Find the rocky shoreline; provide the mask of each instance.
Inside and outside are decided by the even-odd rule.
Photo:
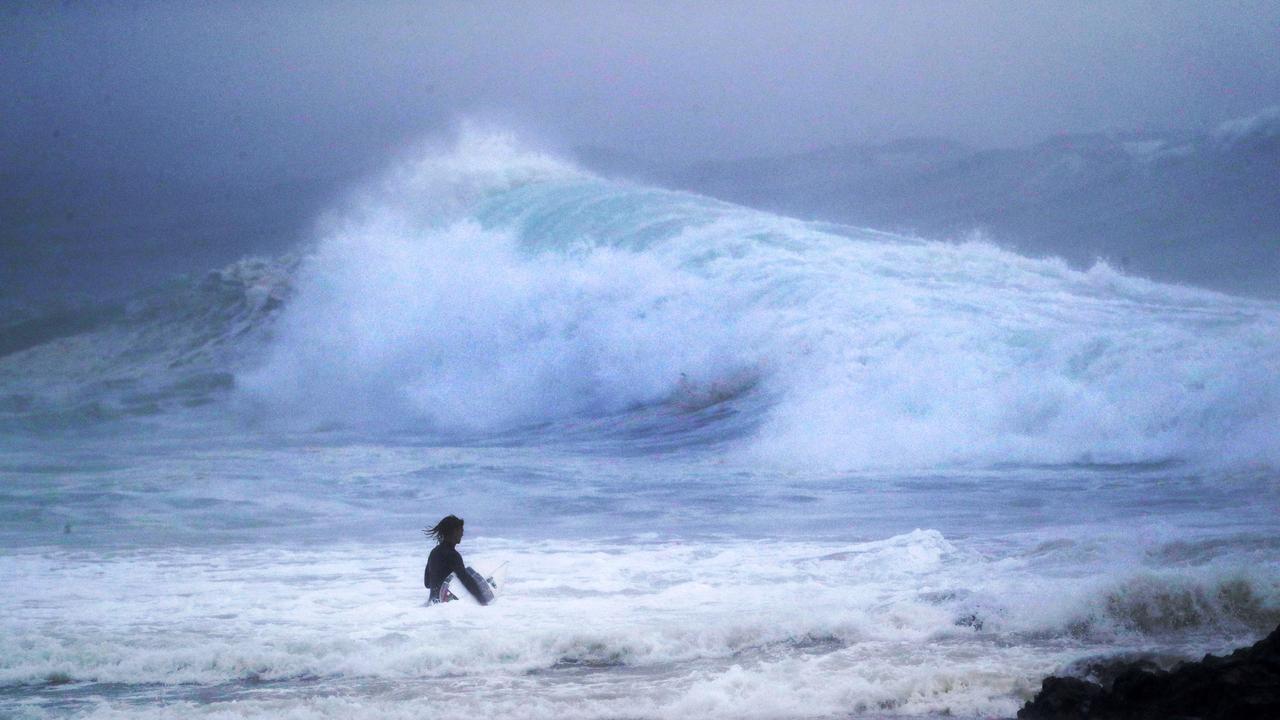
[[[1268,636],[1250,647],[1239,649],[1223,657],[1207,655],[1199,662],[1185,662],[1167,671],[1146,660],[1122,662],[1091,668],[1090,675],[1101,679],[1100,683],[1073,677],[1050,676],[1044,680],[1040,692],[1017,713],[1018,720],[1274,720],[1280,717],[1280,626]]]

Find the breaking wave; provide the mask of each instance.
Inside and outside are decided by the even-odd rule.
[[[752,460],[844,467],[1012,463],[1145,463],[1182,460],[1275,465],[1280,444],[1280,307],[1126,276],[1102,264],[1082,273],[1058,261],[1028,259],[981,242],[941,243],[790,219],[687,194],[604,180],[496,135],[469,135],[453,151],[403,163],[338,214],[301,262],[249,262],[85,325],[9,327],[8,354],[0,359],[0,410],[7,426],[54,426],[106,417],[163,414],[216,400],[225,415],[293,429],[345,427],[365,431],[534,440],[610,437],[653,447],[729,445]]]

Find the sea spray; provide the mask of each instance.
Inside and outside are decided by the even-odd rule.
[[[490,137],[471,137],[450,153],[431,155],[395,171],[323,240],[300,272],[297,298],[286,311],[268,363],[239,377],[244,394],[276,414],[310,422],[421,428],[446,434],[502,432],[622,413],[726,389],[724,401],[755,420],[733,426],[741,453],[763,462],[857,468],[999,463],[1145,463],[1175,460],[1271,463],[1280,441],[1280,308],[1267,304],[1126,277],[1103,265],[1081,273],[1057,261],[1027,259],[982,243],[947,244],[801,222],[685,194],[607,181]]]
[[[221,432],[349,430],[373,437],[538,444],[579,443],[635,452],[698,448],[777,468],[854,469],[1189,462],[1223,468],[1274,467],[1280,445],[1280,306],[1124,276],[1103,264],[1081,273],[1059,261],[1026,258],[981,242],[943,243],[784,218],[698,196],[602,179],[548,156],[524,150],[508,136],[470,132],[453,149],[406,160],[333,213],[299,260],[251,261],[146,294],[109,313],[87,310],[89,322],[20,328],[26,340],[0,359],[0,431],[42,433],[143,419],[153,431],[204,424]]]

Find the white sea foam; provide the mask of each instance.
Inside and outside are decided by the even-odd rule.
[[[1113,651],[1135,642],[1187,652],[1187,621],[1212,626],[1221,636],[1207,646],[1217,650],[1222,636],[1246,638],[1280,617],[1280,576],[1272,565],[1247,569],[1132,567],[1126,557],[1100,564],[1053,546],[1002,554],[950,542],[934,530],[919,531],[866,543],[762,542],[530,543],[488,539],[467,550],[469,561],[482,568],[510,563],[498,603],[485,609],[465,601],[427,608],[418,583],[421,546],[375,545],[322,548],[233,548],[94,553],[26,552],[0,557],[0,576],[13,579],[0,635],[0,685],[40,688],[52,680],[102,699],[78,705],[87,717],[203,715],[233,717],[288,713],[301,717],[391,717],[448,704],[494,717],[599,717],[623,714],[645,717],[789,717],[848,713],[1010,715],[1038,677],[1097,647]],[[1228,600],[1203,603],[1165,641],[1161,624],[1132,621],[1188,596],[1219,597],[1224,591],[1252,594],[1253,617]],[[193,705],[188,682],[205,689]],[[112,695],[112,683],[139,690]],[[30,708],[58,707],[56,696]]]
[[[405,164],[324,237],[301,273],[297,297],[287,309],[267,363],[239,378],[245,397],[269,415],[313,424],[416,426],[442,432],[487,432],[612,413],[691,396],[719,399],[752,389],[757,428],[741,445],[746,457],[793,466],[865,467],[1003,463],[1114,463],[1177,460],[1275,464],[1280,443],[1280,308],[1267,304],[1126,277],[1102,264],[1080,273],[1057,261],[1028,259],[979,242],[946,245],[791,220],[688,195],[606,182],[501,140],[483,136],[466,139],[457,150]]]
[[[1035,463],[1211,463],[1221,467],[1276,466],[1280,457],[1280,307],[1128,277],[1101,263],[1083,273],[1055,260],[1028,259],[983,243],[928,242],[857,229],[792,220],[695,196],[602,180],[498,135],[471,132],[453,149],[402,163],[331,219],[302,264],[249,262],[94,320],[93,328],[0,357],[0,428],[59,430],[115,418],[144,416],[171,421],[203,405],[198,421],[296,429],[343,427],[450,438],[501,433],[507,443],[622,432],[635,445],[736,446],[736,459],[787,469],[861,469]],[[719,405],[726,411],[685,422],[686,417]]]

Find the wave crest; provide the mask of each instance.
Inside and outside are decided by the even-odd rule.
[[[1027,259],[981,242],[940,243],[784,218],[692,195],[603,180],[515,144],[510,137],[468,133],[455,149],[401,164],[334,217],[303,261],[248,264],[214,274],[204,284],[153,297],[129,312],[27,327],[23,348],[0,358],[0,412],[14,425],[162,413],[232,395],[224,413],[291,427],[405,431],[448,438],[501,436],[503,442],[608,441],[648,449],[731,446],[750,463],[835,469],[1014,463],[1093,464],[1187,462],[1280,465],[1280,306],[1128,277],[1104,265],[1079,273],[1059,261]]]
[[[383,423],[447,433],[500,431],[620,413],[647,406],[728,403],[755,418],[733,426],[752,460],[857,467],[1013,462],[1124,463],[1190,459],[1274,463],[1280,435],[1280,311],[1273,305],[1129,278],[1102,265],[1082,274],[1057,261],[1031,260],[976,241],[954,246],[791,220],[685,194],[608,182],[496,141],[472,141],[400,171],[322,242],[306,266],[269,362],[243,380],[252,397],[278,414],[365,426]]]

